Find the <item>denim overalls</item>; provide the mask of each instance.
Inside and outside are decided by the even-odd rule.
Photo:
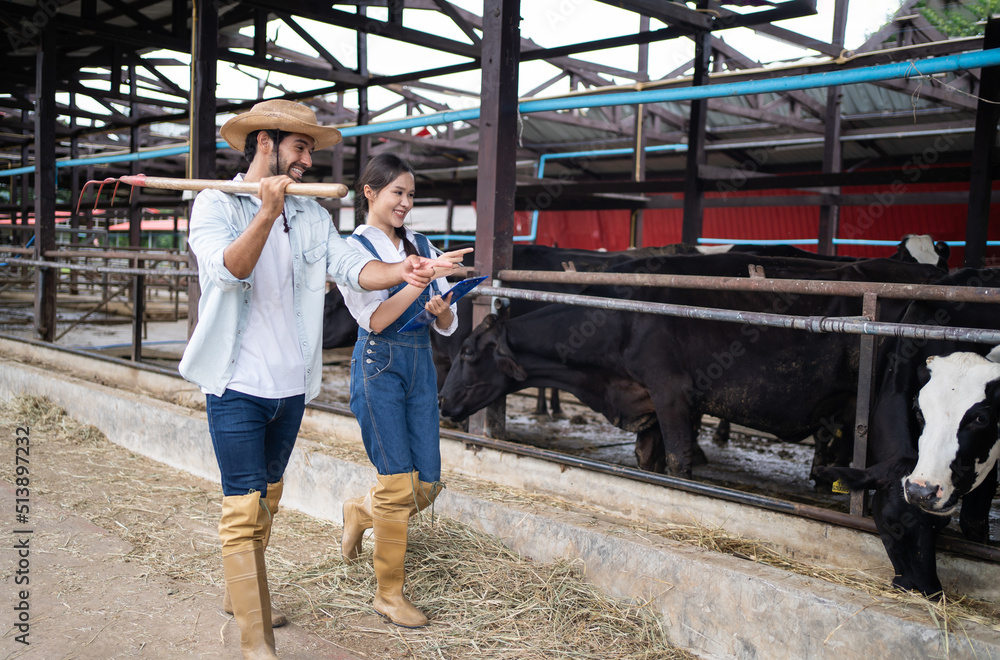
[[[407,321],[422,310],[431,297],[428,286],[400,317],[381,332],[369,332],[360,327],[351,362],[350,408],[360,424],[364,444],[369,457],[381,476],[419,471],[419,480],[428,483],[439,482],[441,467],[436,372],[433,363],[429,337],[430,328],[426,326],[414,331],[399,332]],[[428,240],[422,234],[415,234],[417,248],[421,255],[433,258]],[[378,252],[366,237],[356,233],[351,238],[356,239],[379,260]],[[390,297],[407,285],[403,283],[389,290]],[[439,295],[437,284],[432,282],[435,294]]]

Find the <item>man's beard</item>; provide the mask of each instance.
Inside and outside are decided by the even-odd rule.
[[[272,175],[288,175],[294,180],[298,181],[301,180],[290,174],[290,168],[298,163],[290,163],[287,161],[282,161],[279,154],[277,167],[277,171],[272,170]],[[310,169],[302,166],[303,176]]]

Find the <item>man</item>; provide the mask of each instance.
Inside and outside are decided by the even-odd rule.
[[[272,625],[281,625],[288,620],[271,608],[263,556],[282,490],[282,478],[300,426],[305,404],[318,395],[321,383],[322,317],[327,273],[352,289],[381,290],[404,282],[425,288],[436,273],[449,272],[462,253],[450,253],[436,260],[413,256],[393,265],[364,256],[339,237],[329,215],[314,199],[284,195],[286,186],[301,179],[312,163],[311,152],[337,144],[342,137],[335,128],[317,125],[315,114],[303,104],[281,100],[263,101],[225,123],[220,133],[231,147],[243,152],[250,164],[245,175],[237,175],[236,180],[260,183],[260,196],[205,190],[196,197],[191,216],[189,246],[198,259],[201,290],[198,322],[180,362],[180,373],[206,393],[209,428],[221,475],[223,497],[220,531],[226,588],[223,608],[234,614],[239,627],[244,658],[276,658]]]

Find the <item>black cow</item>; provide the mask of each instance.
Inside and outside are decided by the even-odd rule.
[[[332,286],[325,296],[324,307],[322,348],[326,350],[337,348],[353,346],[358,338],[358,325],[348,309],[345,301],[337,286]]]
[[[678,244],[616,252],[610,252],[532,245],[522,245],[514,244],[512,255],[512,268],[518,270],[599,272],[618,264],[637,259],[664,255],[687,254],[698,254],[698,248],[687,244]],[[458,327],[451,336],[445,336],[431,332],[431,339],[440,390],[463,342],[472,333],[472,297],[466,297],[458,303]],[[516,287],[531,290],[565,293],[580,293],[586,285],[549,283],[513,283]],[[542,307],[546,304],[522,299],[511,299],[508,316],[516,317]],[[544,398],[540,387],[537,411],[540,415],[546,412]],[[557,390],[552,391],[552,413],[557,414],[559,410]],[[466,256],[468,266],[472,266],[473,255]]]
[[[876,489],[872,499],[872,514],[895,572],[893,586],[932,595],[942,591],[936,568],[935,545],[937,534],[947,526],[950,514],[962,499],[959,526],[965,538],[987,543],[989,534],[988,514],[997,485],[997,417],[1000,404],[1000,366],[982,356],[993,347],[969,342],[890,339],[880,349],[876,377],[876,397],[870,424],[868,469],[830,468],[819,470],[828,479],[840,478],[853,490]],[[917,301],[910,304],[900,321],[906,323],[1000,329],[1000,316],[996,305]],[[962,286],[1000,286],[1000,270],[965,270],[939,280],[938,284]]]
[[[709,414],[795,441],[808,436],[842,413],[856,394],[858,338],[840,334],[818,334],[761,326],[551,304],[532,313],[503,322],[489,317],[462,345],[460,357],[450,371],[441,392],[441,414],[461,419],[504,395],[526,387],[557,387],[571,392],[618,427],[637,433],[636,457],[641,469],[690,476],[695,442],[694,427],[701,414]],[[750,266],[759,264],[770,278],[886,282],[930,282],[941,275],[936,268],[881,259],[848,264],[833,264],[812,260],[767,258],[743,253],[687,257],[662,257],[629,262],[610,271],[746,277]],[[586,290],[587,295],[645,300],[675,304],[812,316],[857,316],[860,312],[860,300],[825,296],[597,286]],[[892,318],[892,303],[883,309],[883,318]]]

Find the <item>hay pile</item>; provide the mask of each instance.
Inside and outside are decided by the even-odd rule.
[[[407,566],[407,584],[419,605],[435,623],[430,628],[405,632],[406,645],[418,657],[522,659],[527,658],[619,659],[692,658],[689,654],[668,648],[658,621],[648,608],[609,598],[584,581],[579,566],[569,563],[545,565],[525,560],[492,539],[454,521],[438,517],[432,525],[428,520],[411,526]],[[370,599],[376,585],[369,544],[356,565],[346,565],[338,559],[288,577],[290,581],[318,595],[314,607],[325,614],[332,629],[342,612],[370,613]],[[398,629],[390,626],[380,632],[393,637],[400,635]]]
[[[428,629],[409,631],[379,622],[370,605],[375,586],[369,541],[359,563],[347,566],[340,557],[340,527],[283,508],[267,555],[273,599],[296,623],[362,657],[436,659],[480,658],[531,660],[558,658],[614,660],[690,659],[695,656],[670,647],[652,608],[609,598],[583,580],[581,567],[570,563],[541,564],[519,557],[494,539],[438,515],[433,523],[423,518],[412,523],[407,563],[409,595],[434,621]],[[219,487],[132,453],[108,441],[96,428],[80,425],[46,400],[24,396],[0,403],[2,426],[31,425],[33,493],[88,519],[128,541],[133,547],[121,560],[139,562],[151,572],[200,585],[222,585],[216,528],[221,508]]]
[[[944,633],[955,633],[961,636],[966,623],[985,626],[1000,631],[1000,613],[992,603],[952,594],[945,592],[940,600],[931,600],[915,592],[899,591],[884,581],[873,579],[859,572],[829,569],[792,559],[773,550],[764,542],[735,536],[718,529],[709,529],[695,525],[670,525],[658,531],[661,536],[682,542],[691,543],[710,550],[727,554],[836,584],[869,594],[875,598],[872,604],[884,607],[895,605],[913,606],[926,612],[929,619]]]

